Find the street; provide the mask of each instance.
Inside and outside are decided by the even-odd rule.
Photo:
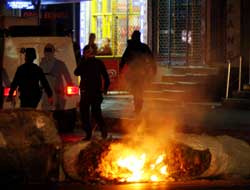
[[[216,104],[216,107],[208,105],[204,106],[199,106],[195,105],[186,107],[187,106],[157,105],[153,105],[147,102],[146,101],[143,111],[146,120],[150,120],[153,118],[158,118],[158,121],[151,121],[151,124],[156,126],[163,121],[168,120],[173,116],[179,121],[176,129],[178,132],[202,134],[208,134],[213,136],[220,135],[229,135],[249,142],[249,127],[250,125],[248,117],[250,113],[249,110],[244,110],[226,109]],[[226,179],[200,179],[183,181],[179,182],[177,181],[165,183],[152,183],[118,184],[111,184],[101,185],[93,184],[89,185],[78,183],[65,183],[54,187],[59,190],[92,190],[96,189],[105,190],[130,190],[134,189],[139,190],[149,190],[153,189],[162,190],[197,190],[201,189],[208,190],[229,190],[250,189],[250,179],[237,179],[236,175],[234,180],[233,178]],[[117,96],[116,98],[106,97],[102,106],[103,108],[104,115],[107,121],[114,125],[110,120],[117,120],[130,126],[134,121],[133,109],[131,97],[127,96]],[[123,136],[119,133],[113,133],[109,133],[114,136]],[[118,126],[114,126],[110,128],[119,131]],[[170,126],[165,125],[166,129]],[[77,133],[80,134],[85,135],[82,133]]]
[[[23,188],[29,190],[33,189],[42,190],[202,190],[246,190],[250,188],[250,181],[248,180],[236,180],[238,179],[228,181],[226,180],[207,180],[201,179],[203,180],[198,180],[182,182],[159,183],[141,183],[123,184],[119,184],[97,185],[88,185],[77,183],[67,183],[56,185],[50,185],[52,186],[44,185],[33,185]]]

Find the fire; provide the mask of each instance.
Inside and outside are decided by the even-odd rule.
[[[130,147],[127,145],[119,143],[115,143],[110,146],[109,151],[102,156],[100,164],[98,170],[101,176],[110,180],[117,180],[121,182],[147,182],[151,181],[153,182],[166,181],[169,175],[167,166],[165,162],[166,157],[165,153],[159,153],[157,154],[150,151],[145,150],[137,148]]]

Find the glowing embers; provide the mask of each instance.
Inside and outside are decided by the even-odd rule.
[[[76,167],[76,174],[82,181],[87,182],[93,181],[98,183],[107,182],[119,183],[124,182],[124,183],[131,182],[165,182],[175,180],[182,180],[193,179],[199,176],[209,168],[211,161],[211,154],[208,149],[204,150],[196,150],[183,144],[172,141],[166,140],[165,143],[158,143],[159,139],[154,141],[144,138],[141,140],[128,139],[124,140],[92,141],[81,150],[77,159],[78,160],[74,167]]]
[[[101,162],[99,166],[99,169],[101,176],[110,180],[116,180],[122,182],[133,182],[166,181],[169,175],[168,176],[167,166],[165,162],[166,155],[163,153],[159,153],[140,150],[137,148],[133,148],[120,143],[110,144],[109,152],[102,157]]]

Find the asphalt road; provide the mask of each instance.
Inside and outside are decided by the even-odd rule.
[[[250,180],[240,180],[234,179],[236,180],[198,180],[182,182],[157,183],[142,183],[120,184],[97,185],[90,185],[75,183],[68,183],[53,185],[32,185],[28,187],[24,187],[23,189],[31,190],[35,189],[38,190],[202,190],[246,190],[250,189]]]

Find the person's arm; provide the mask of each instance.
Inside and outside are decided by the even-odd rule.
[[[123,71],[122,70],[127,61],[128,56],[129,52],[128,48],[127,47],[123,54],[119,65],[119,71]]]
[[[82,64],[78,65],[74,71],[74,75],[76,76],[80,76],[81,74],[81,65]]]
[[[40,77],[39,78],[43,87],[44,88],[46,93],[49,98],[51,98],[53,94],[53,93],[49,84],[46,78],[44,73],[43,72],[41,68],[40,69],[39,71],[40,75],[39,73]]]
[[[18,68],[16,72],[13,80],[10,86],[10,91],[9,92],[8,99],[11,100],[13,96],[14,91],[15,91],[19,84],[21,78],[20,75],[20,69]]]
[[[107,93],[110,83],[110,81],[108,73],[106,68],[103,62],[101,61],[100,60],[101,68],[101,73],[104,80],[104,94],[108,94]]]
[[[65,64],[65,63],[62,62],[61,66],[62,64],[62,72],[65,79],[68,85],[73,84],[73,82],[69,72]]]
[[[82,73],[82,68],[84,63],[82,62],[84,62],[84,58],[81,58],[80,64],[78,65],[74,71],[74,75],[76,76],[80,76]]]

